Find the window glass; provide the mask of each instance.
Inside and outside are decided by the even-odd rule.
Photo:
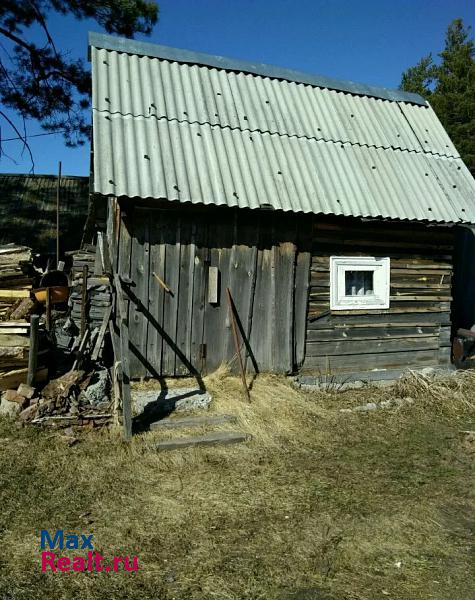
[[[363,296],[374,295],[374,271],[350,270],[345,270],[345,296]]]

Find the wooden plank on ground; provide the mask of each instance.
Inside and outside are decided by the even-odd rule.
[[[173,429],[206,426],[212,426],[230,423],[237,423],[237,416],[224,414],[222,415],[200,416],[191,416],[179,418],[166,418],[151,424],[150,427],[151,430],[160,429]]]
[[[159,451],[166,451],[190,447],[205,446],[226,445],[245,442],[251,440],[252,436],[246,433],[230,431],[218,432],[207,434],[202,436],[178,438],[163,441],[153,444],[153,448]]]

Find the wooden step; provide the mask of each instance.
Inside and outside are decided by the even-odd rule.
[[[150,427],[151,430],[164,429],[173,429],[213,425],[218,425],[226,423],[236,423],[237,420],[235,416],[223,414],[224,415],[200,416],[191,416],[179,418],[165,418],[151,424]]]
[[[202,436],[178,438],[176,438],[159,442],[152,445],[153,448],[159,451],[165,451],[197,446],[206,446],[223,445],[239,443],[251,440],[252,436],[249,434],[241,432],[227,431],[221,431],[207,434]]]

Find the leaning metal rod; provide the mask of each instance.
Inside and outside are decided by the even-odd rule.
[[[251,402],[249,391],[246,380],[242,358],[238,338],[237,329],[231,294],[229,288],[226,288],[227,297],[231,318],[232,331],[235,347],[239,362],[242,380],[244,391],[248,402]]]

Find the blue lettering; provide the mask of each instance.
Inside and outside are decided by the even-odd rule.
[[[50,549],[54,549],[57,544],[59,549],[63,549],[63,530],[57,530],[52,540],[51,538],[48,530],[41,530],[40,534],[41,536],[41,549],[45,549],[48,544]]]

